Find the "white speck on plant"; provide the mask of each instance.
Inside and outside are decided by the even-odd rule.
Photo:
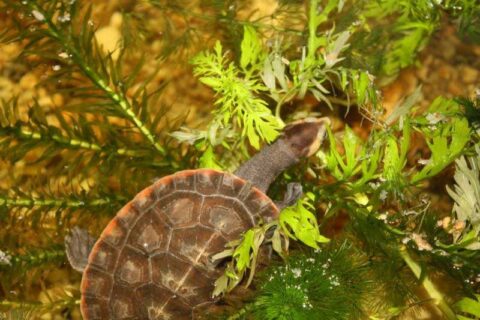
[[[369,182],[368,185],[374,190],[378,189],[378,188],[381,184],[378,182]]]
[[[430,163],[431,159],[419,159],[417,162],[422,165],[428,165]]]
[[[379,199],[382,201],[386,200],[388,195],[388,192],[386,190],[382,190],[379,195]]]
[[[11,256],[4,252],[0,250],[0,266],[1,264],[6,265],[11,265]]]
[[[66,13],[62,16],[60,16],[58,17],[58,21],[62,23],[69,22],[71,20],[71,16],[70,13],[66,12],[68,13]]]
[[[426,119],[429,123],[431,125],[435,125],[440,122],[444,120],[445,120],[445,116],[439,113],[435,112],[436,113],[429,113],[426,115]]]
[[[412,233],[411,238],[416,244],[419,250],[422,251],[430,251],[433,249],[432,247],[427,241],[424,237],[425,237],[424,235],[416,233]]]
[[[299,278],[301,276],[302,272],[300,268],[294,268],[291,270],[295,278]]]
[[[32,13],[33,17],[37,20],[39,21],[43,21],[45,20],[45,16],[40,12],[36,10],[33,10]]]
[[[385,221],[387,220],[387,214],[385,213],[381,214],[378,216],[379,221],[380,220]]]

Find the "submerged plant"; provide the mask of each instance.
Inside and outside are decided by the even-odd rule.
[[[263,272],[255,299],[247,313],[253,314],[256,319],[278,320],[297,319],[301,320],[318,319],[332,320],[337,319],[359,319],[364,315],[363,304],[367,294],[372,293],[372,286],[367,274],[366,259],[359,251],[350,245],[343,243],[328,246],[322,249],[304,254],[298,254],[291,256],[285,264],[269,268]]]
[[[232,290],[243,280],[244,277],[248,272],[249,276],[245,286],[248,286],[252,281],[254,276],[260,253],[260,248],[266,244],[271,244],[272,248],[279,256],[284,257],[288,252],[290,239],[297,240],[310,247],[318,250],[321,243],[328,243],[330,240],[320,234],[317,222],[314,215],[311,211],[314,209],[312,204],[313,198],[313,194],[306,194],[308,195],[298,200],[296,204],[285,208],[281,212],[279,218],[268,223],[259,225],[246,231],[240,239],[226,244],[226,250],[212,256],[213,261],[221,260],[227,257],[231,258],[223,274],[216,281],[213,296],[224,294]]]
[[[480,242],[477,240],[480,232],[480,147],[476,147],[476,156],[466,159],[464,156],[456,160],[456,172],[454,176],[456,184],[453,190],[447,186],[447,190],[450,196],[454,199],[455,203],[453,209],[456,218],[452,222],[453,226],[452,230],[454,243],[471,250],[480,250]]]

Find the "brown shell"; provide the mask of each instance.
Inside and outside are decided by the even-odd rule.
[[[183,171],[163,178],[141,192],[129,203],[119,211],[115,218],[108,224],[91,252],[88,265],[83,275],[81,289],[82,295],[81,308],[84,319],[195,319],[195,312],[214,301],[211,297],[214,282],[222,270],[212,265],[209,260],[210,256],[223,250],[226,243],[239,237],[242,232],[251,227],[262,218],[267,219],[278,216],[278,209],[266,195],[245,181],[231,174],[205,169]]]

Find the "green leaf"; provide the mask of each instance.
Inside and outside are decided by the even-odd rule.
[[[480,316],[480,295],[476,294],[474,299],[469,297],[465,297],[463,298],[454,305],[455,309],[464,314],[468,314],[468,316],[466,315],[458,315],[459,319],[478,319]]]
[[[315,55],[317,51],[320,47],[325,47],[328,40],[325,34],[319,36],[317,31],[322,24],[328,21],[330,13],[335,9],[339,7],[339,0],[328,0],[327,4],[322,8],[319,5],[318,0],[311,0],[309,6],[309,17],[308,27],[309,31],[308,48],[308,59],[312,59]]]
[[[213,148],[210,144],[207,148],[199,160],[199,168],[207,168],[214,169],[223,170],[222,166],[217,162],[216,157],[214,153]]]
[[[368,71],[355,69],[344,68],[342,67],[340,71],[339,76],[341,83],[342,89],[348,89],[353,92],[357,104],[362,105],[369,103],[376,105],[378,99],[377,94],[374,83],[374,78]]]
[[[350,36],[350,31],[344,31],[336,35],[336,39],[327,46],[326,51],[325,58],[325,62],[327,67],[332,67],[336,64],[344,59],[340,57],[340,53],[346,49],[349,46],[347,42]]]
[[[413,106],[418,102],[419,102],[422,96],[421,86],[420,86],[415,89],[415,91],[406,98],[404,99],[394,107],[393,112],[389,115],[385,121],[386,125],[390,125],[393,123],[398,119],[407,115],[410,111]]]
[[[258,135],[257,135],[253,124],[252,121],[249,121],[245,129],[250,143],[254,148],[258,150],[260,147],[260,143]]]
[[[455,202],[452,210],[455,215],[455,220],[463,222],[466,224],[462,234],[454,235],[454,242],[456,246],[478,251],[478,244],[480,240],[478,236],[480,233],[480,147],[476,146],[476,156],[468,158],[462,157],[456,160],[456,168],[454,177],[455,183],[453,190],[447,186],[447,192]]]
[[[397,143],[395,137],[389,136],[386,142],[385,153],[383,161],[384,163],[384,176],[386,180],[391,181],[395,181],[398,177],[403,167],[400,156]]]
[[[250,266],[251,256],[251,251],[254,244],[254,237],[255,233],[251,228],[243,235],[241,244],[236,248],[233,254],[233,258],[236,259],[236,267],[239,272],[243,272],[246,268]]]
[[[331,241],[320,234],[319,229],[315,215],[310,210],[314,209],[309,201],[308,197],[306,197],[298,201],[296,205],[284,208],[280,214],[279,223],[283,231],[286,235],[295,240],[298,240],[311,247],[316,249],[319,248],[318,243],[325,243]]]
[[[326,156],[327,166],[334,177],[338,180],[347,180],[361,170],[359,163],[358,153],[361,147],[359,138],[354,133],[350,127],[346,126],[342,142],[342,146],[344,151],[343,157],[338,150],[334,135],[328,127],[327,131],[330,143],[330,149]]]
[[[206,85],[214,89],[219,88],[221,87],[223,83],[222,82],[220,79],[212,77],[200,77],[199,80]]]
[[[437,124],[438,128],[430,132],[425,130],[426,136],[426,141],[432,155],[423,169],[412,177],[411,182],[416,184],[420,181],[436,175],[459,156],[470,139],[471,130],[468,124],[468,120],[464,118],[451,118],[451,123]]]
[[[399,144],[398,139],[394,134],[387,134],[383,161],[384,165],[383,170],[383,176],[386,181],[390,182],[390,185],[396,189],[401,185],[404,178],[403,170],[407,161],[407,154],[410,141],[410,132],[411,128],[410,123],[406,118],[403,123],[403,133]]]
[[[213,297],[215,297],[219,296],[224,293],[228,291],[229,283],[229,278],[227,274],[225,273],[224,273],[215,281],[214,286],[214,290],[212,294]]]
[[[253,67],[257,67],[259,66],[257,62],[259,60],[264,60],[261,57],[263,52],[262,45],[253,26],[249,25],[244,25],[244,34],[243,39],[241,43],[241,50],[240,67],[246,71],[248,66]]]
[[[284,255],[284,249],[282,245],[282,241],[279,229],[277,227],[274,231],[272,238],[272,246],[273,250],[283,257]]]
[[[211,87],[217,94],[215,117],[210,125],[221,123],[224,127],[232,127],[241,132],[238,141],[246,137],[254,148],[259,149],[261,141],[271,142],[276,138],[283,125],[272,113],[265,101],[258,96],[269,89],[262,84],[260,77],[253,71],[263,68],[262,48],[254,29],[250,26],[246,26],[242,46],[241,68],[236,67],[232,62],[228,62],[223,55],[221,43],[217,42],[214,49],[214,53],[202,52],[192,59],[195,75],[199,77],[201,82]]]

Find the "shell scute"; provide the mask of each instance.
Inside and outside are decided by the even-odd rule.
[[[111,302],[112,308],[112,314],[115,320],[116,319],[122,319],[136,318],[136,315],[135,310],[131,302],[126,299],[116,299]]]
[[[166,251],[168,247],[171,229],[167,224],[160,220],[153,210],[151,210],[145,214],[137,221],[135,226],[131,230],[127,243],[132,246],[142,251],[148,255],[157,250],[162,251]]]
[[[127,229],[131,226],[135,224],[136,220],[139,218],[140,214],[141,213],[137,210],[137,206],[134,205],[135,201],[133,201],[129,203],[118,212],[115,218],[118,224],[120,224],[124,225]],[[105,235],[110,233],[109,228],[112,228],[111,224],[109,224],[104,231]]]
[[[114,278],[116,282],[118,282],[126,286],[136,286],[145,283],[149,281],[149,265],[146,256],[126,244],[119,258],[120,263],[117,267]]]
[[[188,320],[192,319],[192,315],[191,306],[187,303],[179,296],[172,296],[163,308],[163,313],[160,319],[165,320]]]
[[[198,214],[202,201],[202,197],[198,195],[190,193],[183,193],[177,192],[163,200],[166,204],[160,208],[165,213],[170,224],[175,228],[179,228],[183,227],[190,226],[196,223],[199,219]]]
[[[97,297],[90,297],[88,296],[84,298],[85,302],[89,307],[85,312],[83,316],[88,319],[94,320],[98,320],[109,319],[110,315],[109,305],[108,302],[109,302],[106,298],[104,299],[100,299]]]
[[[221,182],[219,188],[219,193],[226,196],[231,197],[237,198],[242,200],[245,192],[251,188],[251,185],[231,174],[224,174]]]
[[[205,201],[200,219],[202,224],[218,231],[229,238],[237,235],[253,224],[253,221],[243,207],[237,201],[231,200],[227,200],[220,202],[214,198],[207,198]]]
[[[84,273],[84,277],[87,277],[90,281],[82,283],[82,291],[85,296],[96,297],[102,299],[108,299],[110,293],[113,285],[113,280],[110,274],[103,271],[92,268],[88,268]]]
[[[163,309],[165,305],[165,302],[169,300],[172,294],[170,290],[151,284],[147,284],[136,289],[135,293],[138,298],[142,302],[145,307],[144,313],[145,319],[162,319]]]
[[[144,309],[136,303],[135,299],[131,299],[136,296],[130,287],[119,284],[115,284],[112,293],[111,300],[109,304],[110,308],[111,320],[130,319],[146,319]]]
[[[194,306],[199,304],[205,302],[205,297],[210,297],[214,289],[214,285],[215,277],[209,277],[207,273],[203,270],[195,267],[192,267],[188,272],[184,281],[185,285],[181,286],[177,292],[177,294],[185,299],[190,305]]]
[[[223,178],[223,173],[211,170],[197,170],[196,177],[195,182],[196,180],[196,191],[201,194],[205,195],[209,195],[217,193],[220,184]]]
[[[109,244],[118,249],[121,249],[127,237],[128,232],[127,228],[128,224],[118,216],[112,220],[104,231],[102,237],[103,235],[103,241]]]
[[[188,261],[195,266],[199,266],[206,269],[211,269],[212,267],[207,258],[212,254],[222,250],[225,243],[225,238],[223,238],[219,232],[214,232],[210,229],[200,225],[198,225],[190,228],[178,229],[173,229],[170,248],[170,252],[175,252],[176,256]]]
[[[131,203],[132,208],[136,210],[140,214],[146,211],[156,204],[157,201],[157,197],[154,191],[150,188],[146,188],[138,194],[136,195],[134,199]]]
[[[101,242],[97,248],[96,246],[97,253],[96,255],[92,255],[92,257],[89,261],[90,264],[100,269],[104,270],[108,272],[114,268],[118,257],[119,251],[114,247],[107,242]]]
[[[196,185],[195,180],[195,174],[196,170],[186,170],[180,172],[173,175],[173,181],[175,186],[175,190],[183,190],[194,191],[196,187],[194,186]]]
[[[168,289],[173,293],[177,291],[178,287],[182,285],[185,275],[192,266],[186,261],[182,260],[175,256],[169,253],[160,253],[162,254],[157,254],[151,257],[152,273],[152,277],[153,283]]]
[[[258,212],[257,216],[267,222],[272,220],[278,218],[280,212],[279,211],[275,204],[272,201],[271,203],[266,205],[261,208],[261,211]]]
[[[158,180],[157,182],[152,185],[151,190],[152,188],[152,193],[157,201],[162,200],[163,197],[170,195],[175,191],[175,185],[173,182],[173,176],[168,176]]]
[[[272,211],[273,208],[271,208],[272,202],[269,198],[257,189],[251,189],[249,193],[246,197],[243,203],[247,208],[252,215],[257,218],[261,216],[262,212],[264,212],[266,208],[268,212],[275,212],[275,210]]]

